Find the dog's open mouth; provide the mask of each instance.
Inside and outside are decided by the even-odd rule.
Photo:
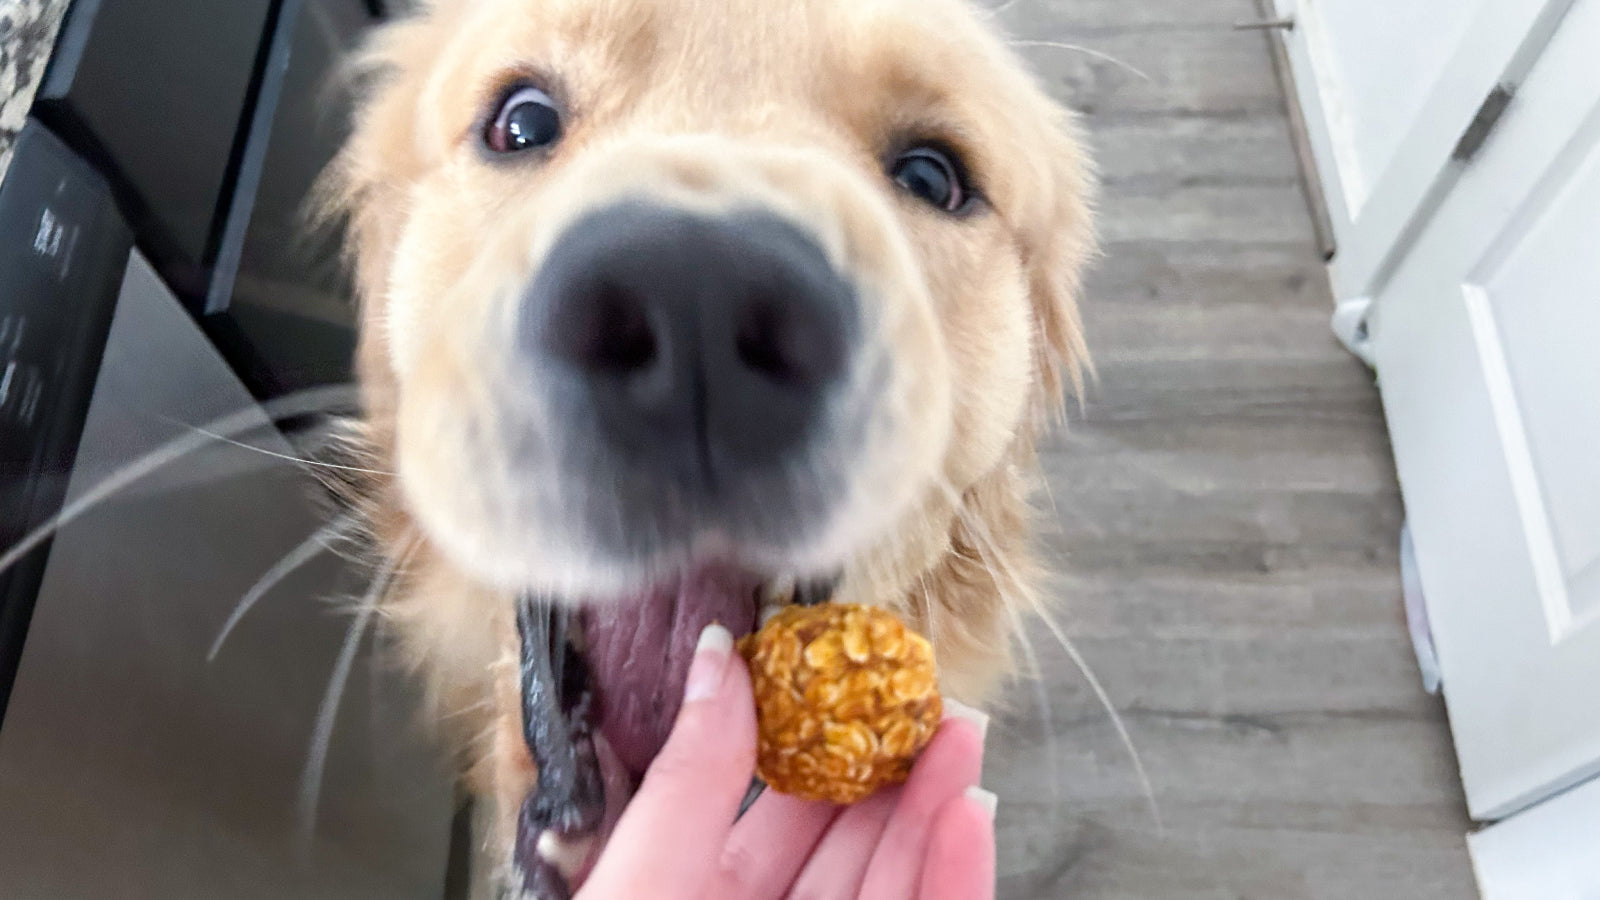
[[[753,631],[766,614],[788,603],[821,603],[830,597],[838,579],[799,583],[793,578],[764,578],[733,566],[707,564],[625,598],[575,605],[526,596],[519,605],[523,734],[538,771],[538,785],[526,799],[519,817],[515,859],[526,890],[539,900],[566,898],[581,885],[637,783],[666,741],[679,708],[685,680],[702,630],[716,622],[740,637]]]

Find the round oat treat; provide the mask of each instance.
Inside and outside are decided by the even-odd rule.
[[[757,773],[773,790],[800,798],[850,805],[886,786],[905,782],[917,756],[932,737],[941,720],[942,708],[931,644],[885,609],[858,605],[824,604],[813,607],[788,606],[757,632],[740,641],[739,650],[750,665],[759,725]]]

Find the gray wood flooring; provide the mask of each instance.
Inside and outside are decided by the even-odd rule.
[[[1018,40],[1072,42],[1086,50],[1031,46],[1025,50],[1060,97],[1083,112],[1106,179],[1101,214],[1107,254],[1090,280],[1085,315],[1100,374],[1083,414],[1050,442],[1045,457],[1057,519],[1048,543],[1059,570],[1062,621],[1114,699],[1144,757],[1166,828],[1158,830],[1114,730],[1062,650],[1039,628],[1050,741],[1030,684],[1017,686],[1014,710],[996,723],[986,782],[1000,794],[1002,898],[1136,898],[1357,898],[1451,900],[1476,896],[1462,836],[1469,830],[1441,702],[1424,694],[1403,624],[1397,550],[1402,514],[1378,399],[1370,374],[1338,346],[1327,327],[1331,308],[1265,37],[1231,25],[1256,16],[1254,0],[999,0],[999,19]]]

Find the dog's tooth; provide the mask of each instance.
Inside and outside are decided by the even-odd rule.
[[[827,579],[808,581],[798,587],[793,602],[808,607],[831,602],[839,586],[841,578],[836,577]]]
[[[767,583],[762,589],[760,597],[760,607],[758,611],[759,625],[763,626],[783,609],[793,603],[798,589],[797,579],[792,576],[780,576]]]
[[[763,593],[764,606],[783,606],[792,603],[798,586],[797,579],[791,575],[785,575],[777,578],[768,583]]]
[[[569,882],[577,878],[589,857],[594,845],[595,837],[591,835],[572,837],[565,837],[550,831],[546,831],[540,835],[537,844],[537,854],[544,861],[556,869]]]

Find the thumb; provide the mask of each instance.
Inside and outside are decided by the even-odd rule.
[[[664,900],[698,898],[717,870],[727,839],[753,775],[756,740],[755,710],[747,667],[733,652],[733,636],[719,624],[703,631],[686,683],[684,703],[667,743],[650,768],[641,787],[628,806],[580,897],[586,900],[647,896]]]

